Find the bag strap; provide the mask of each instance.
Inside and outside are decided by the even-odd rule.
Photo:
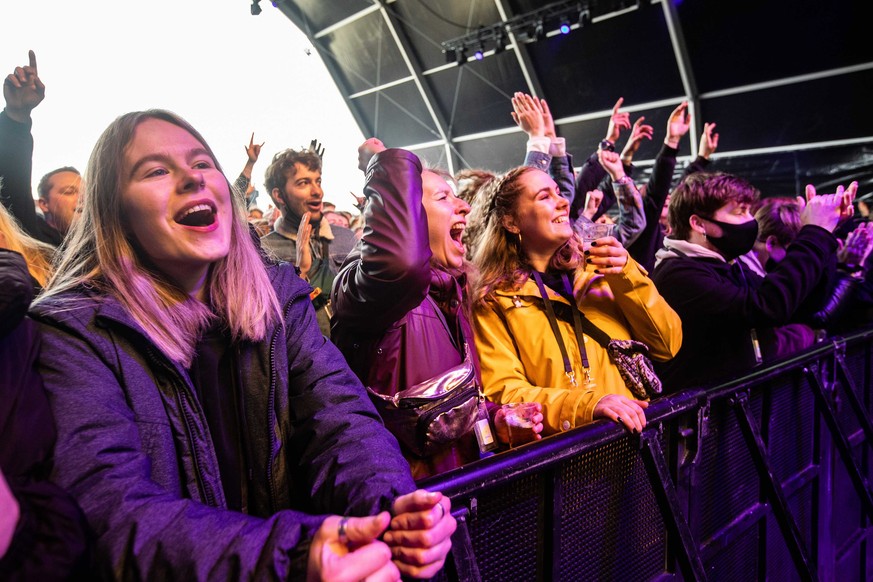
[[[605,349],[611,340],[610,336],[603,331],[594,324],[573,304],[570,305],[574,321],[574,327],[581,327],[582,330]],[[574,297],[572,285],[567,274],[563,273],[562,280],[568,297]],[[580,336],[577,331],[577,336],[582,337]]]
[[[426,299],[430,303],[449,335],[451,341],[462,357],[466,359],[468,354],[467,343],[462,331],[459,330],[458,334],[461,342],[460,346],[456,341],[455,334],[453,334],[444,314],[437,303],[428,292]]]
[[[573,386],[578,386],[575,374],[568,353],[558,326],[557,319],[554,312],[551,301],[542,280],[540,273],[534,270],[533,275],[543,300],[546,313],[550,326],[555,337],[562,355],[565,373]],[[590,376],[589,363],[586,350],[584,346],[584,338],[582,335],[582,327],[578,309],[571,305],[571,311],[573,312],[574,330],[580,353],[586,384],[591,382]]]

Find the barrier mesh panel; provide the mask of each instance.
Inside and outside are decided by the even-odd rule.
[[[477,508],[475,517],[471,516],[468,523],[475,554],[478,558],[478,565],[482,581],[531,581],[541,579],[543,547],[544,499],[543,474],[535,474],[520,478],[477,497]]]
[[[833,477],[832,500],[833,524],[832,533],[834,546],[838,548],[842,547],[861,525],[862,505],[851,479],[839,455],[834,450],[833,457]]]
[[[862,564],[862,557],[859,544],[854,544],[845,553],[837,557],[834,580],[850,582],[869,580],[871,578],[865,578],[863,573],[864,571]]]
[[[559,579],[569,581],[594,580],[649,580],[662,573],[666,548],[665,527],[641,457],[630,445],[631,439],[625,438],[575,458],[562,466],[561,477],[563,485],[562,526],[560,534]]]
[[[753,527],[722,550],[704,562],[708,582],[732,582],[757,580],[757,558],[758,554],[757,547],[758,540],[757,529]]]
[[[775,475],[783,483],[813,464],[814,444],[814,394],[806,382],[797,375],[793,375],[778,382],[767,386],[767,393],[771,401],[769,427],[768,450]]]
[[[766,561],[767,580],[792,581],[801,579],[799,575],[784,538],[774,515],[769,513],[766,522],[766,551],[764,557]],[[812,542],[812,507],[814,503],[811,484],[798,490],[788,501],[790,510],[800,532],[809,557],[814,561]]]
[[[759,478],[737,421],[736,415],[724,400],[712,402],[706,435],[703,442],[698,470],[699,486],[690,494],[696,497],[698,509],[700,540],[707,540],[759,501]]]

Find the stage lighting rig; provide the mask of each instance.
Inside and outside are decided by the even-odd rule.
[[[572,31],[572,22],[579,22],[579,27],[591,21],[589,3],[576,0],[566,0],[552,3],[534,10],[488,26],[481,26],[464,36],[458,37],[441,43],[447,63],[456,62],[460,65],[466,63],[466,52],[471,49],[477,60],[482,60],[487,49],[493,48],[495,55],[505,51],[511,34],[517,42],[530,43],[544,40],[550,32],[556,31],[566,35]]]

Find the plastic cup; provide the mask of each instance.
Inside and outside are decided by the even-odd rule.
[[[502,405],[509,431],[509,436],[510,446],[516,446],[537,440],[532,430],[535,425],[533,418],[538,412],[538,407],[536,403],[530,402],[521,402]]]
[[[612,235],[614,230],[615,224],[611,223],[603,223],[581,222],[581,221],[577,223],[584,243],[590,243],[592,241]]]

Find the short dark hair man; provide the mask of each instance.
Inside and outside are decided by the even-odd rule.
[[[262,245],[279,259],[291,262],[299,268],[301,276],[308,280],[314,289],[313,301],[320,327],[325,337],[330,337],[330,311],[329,298],[333,281],[347,255],[358,241],[350,229],[330,224],[327,220],[323,220],[323,203],[324,193],[321,186],[321,158],[311,150],[287,149],[276,154],[266,171],[265,186],[283,215],[273,224],[273,231],[261,239]],[[298,237],[308,241],[307,245],[298,247]]]
[[[59,245],[69,230],[76,213],[80,191],[82,187],[82,180],[79,172],[75,167],[66,166],[50,171],[42,177],[37,188],[38,198],[37,202],[43,213],[45,224],[40,225],[41,229],[46,236],[55,246]]]

